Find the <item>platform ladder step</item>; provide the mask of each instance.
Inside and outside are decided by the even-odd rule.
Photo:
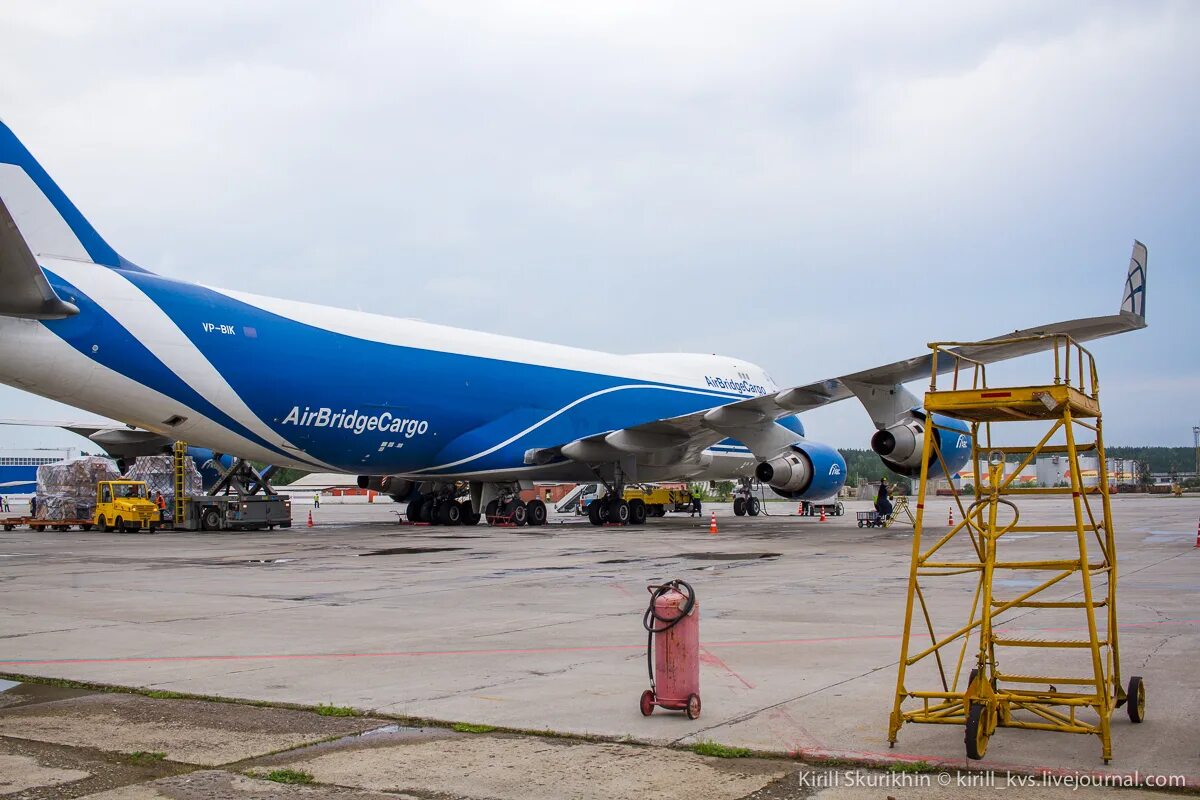
[[[184,513],[186,473],[187,442],[176,441],[173,450],[174,496],[173,523],[178,528],[183,521]]]

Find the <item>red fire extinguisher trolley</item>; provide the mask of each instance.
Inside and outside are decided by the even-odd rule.
[[[642,715],[650,716],[655,706],[672,710],[684,710],[692,720],[699,718],[701,707],[699,692],[699,608],[693,588],[681,579],[661,585],[647,587],[652,597],[643,619],[643,624],[648,633],[647,662],[651,688],[642,693],[639,704]]]

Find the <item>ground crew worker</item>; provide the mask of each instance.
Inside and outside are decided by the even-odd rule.
[[[30,497],[29,506],[29,513],[31,517],[35,517],[37,512],[37,500],[36,496]]]
[[[874,505],[876,511],[882,518],[886,519],[892,514],[893,508],[890,498],[888,487],[885,479],[881,479],[880,487]]]
[[[320,509],[320,497],[319,493],[314,493],[314,508]]]
[[[698,493],[692,492],[691,511],[691,516],[694,517],[698,515],[702,515],[702,503],[700,495]]]
[[[161,492],[156,493],[155,504],[159,511],[160,522],[161,521],[165,520],[166,502],[164,497]]]
[[[10,506],[6,497],[0,496],[0,510],[7,513],[11,512]]]

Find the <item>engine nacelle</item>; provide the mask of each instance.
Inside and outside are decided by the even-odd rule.
[[[925,428],[928,423],[925,413],[914,409],[909,420],[901,421],[874,434],[871,441],[871,448],[881,459],[886,467],[897,474],[911,478],[919,476],[921,470]],[[971,439],[969,426],[964,421],[934,414],[932,420],[936,425],[934,431],[942,457],[940,461],[935,454],[931,454],[928,470],[929,477],[939,477],[943,474],[942,461],[951,475],[957,473],[971,458]]]
[[[773,459],[762,462],[756,467],[755,474],[759,481],[767,485],[777,494],[788,499],[820,499],[836,494],[845,482],[846,474],[845,461],[838,451],[826,445],[804,441],[792,445],[787,452]]]
[[[416,485],[413,481],[395,476],[372,476],[360,475],[357,479],[358,488],[391,495],[396,502],[406,499],[412,492]]]
[[[893,471],[897,468],[906,469],[919,468],[921,460],[924,432],[924,423],[914,420],[892,426],[876,432],[871,439],[871,448]]]

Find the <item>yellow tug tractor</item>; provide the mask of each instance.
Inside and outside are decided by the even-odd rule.
[[[113,480],[98,482],[97,487],[97,503],[93,519],[95,527],[106,532],[116,531],[137,532],[143,527],[154,533],[160,522],[160,510],[148,497],[147,484],[142,481]]]

